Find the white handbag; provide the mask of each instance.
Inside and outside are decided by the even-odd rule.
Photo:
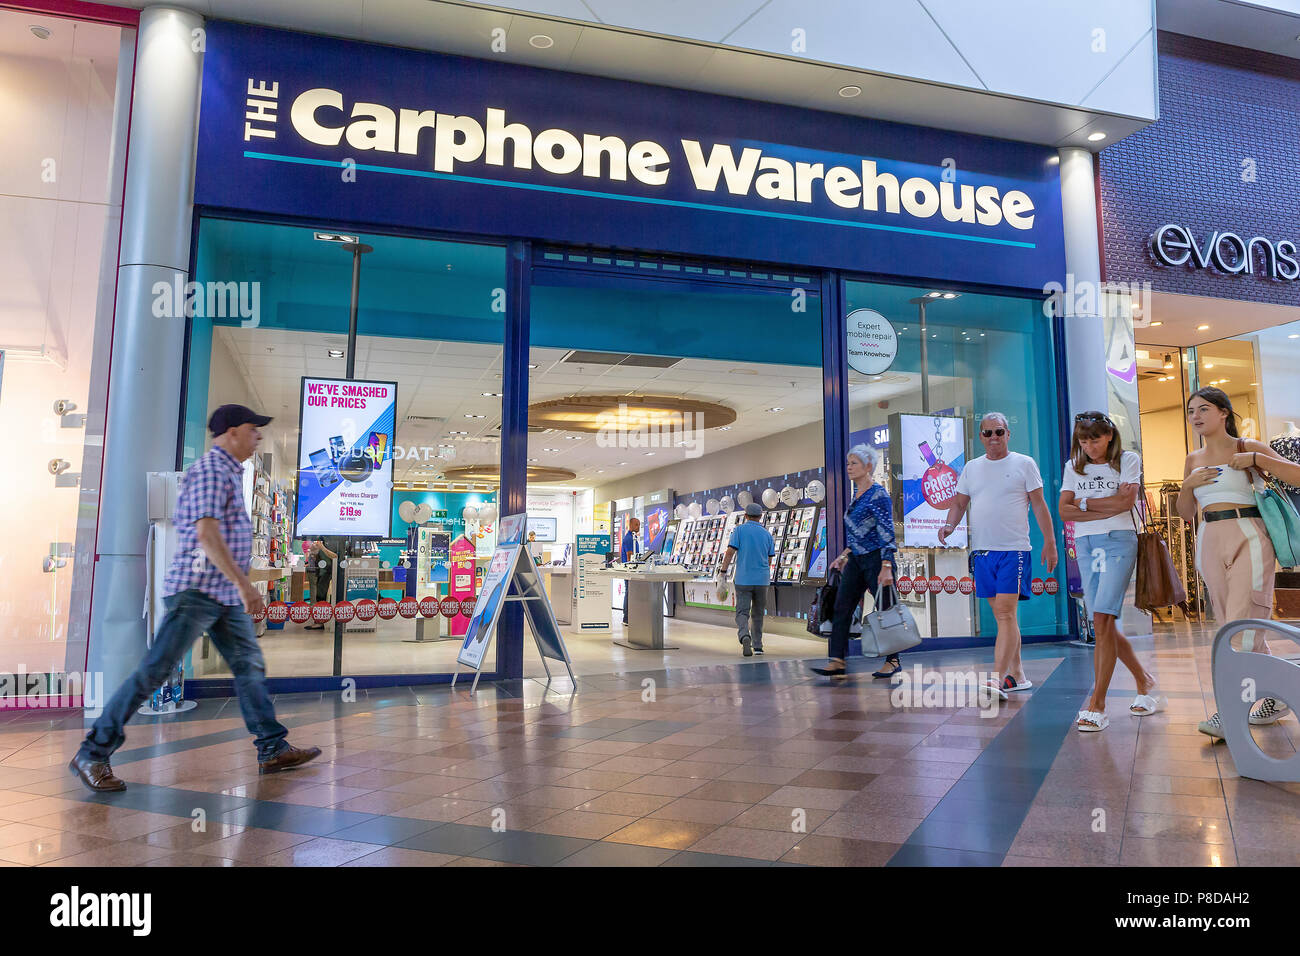
[[[915,619],[910,611],[902,605],[895,592],[893,605],[884,611],[880,609],[883,589],[878,587],[875,596],[876,609],[865,616],[862,637],[862,652],[864,657],[886,657],[919,645],[922,640]]]

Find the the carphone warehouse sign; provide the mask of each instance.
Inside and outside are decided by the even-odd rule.
[[[303,377],[302,382],[297,485],[295,537],[387,538],[391,536],[393,456],[397,383]]]
[[[1037,289],[1064,275],[1059,176],[1049,148],[614,80],[216,22],[209,24],[203,83],[196,203],[275,214],[730,256],[910,275],[931,275]]]

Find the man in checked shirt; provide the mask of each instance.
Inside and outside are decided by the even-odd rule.
[[[252,524],[243,503],[242,463],[255,452],[261,440],[260,429],[272,420],[240,405],[221,405],[209,419],[214,446],[188,469],[183,478],[174,518],[179,543],[164,582],[166,613],[154,641],[138,668],[114,694],[70,763],[71,772],[93,792],[125,791],[127,785],[113,774],[108,759],[125,741],[124,726],[147,697],[168,677],[197,638],[206,631],[233,673],[241,712],[258,749],[259,773],[274,773],[304,764],[320,755],[320,748],[297,749],[287,744],[287,728],[278,722],[266,684],[265,664],[249,614],[262,612],[265,602],[248,577],[252,546]]]

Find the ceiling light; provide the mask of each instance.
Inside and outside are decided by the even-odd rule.
[[[565,440],[574,440],[572,441],[582,440],[582,436],[564,436]]]
[[[544,452],[557,452],[560,450],[557,448],[552,448],[548,447],[541,450]]]
[[[530,364],[529,363],[528,368],[534,370],[539,368],[540,366],[536,364]]]
[[[717,430],[722,431],[731,430],[731,426],[722,426]]]
[[[1300,338],[1300,333],[1294,333],[1288,335],[1288,339],[1293,339]]]
[[[862,92],[862,88],[857,85],[847,85],[839,89],[838,95],[843,98],[853,98],[859,96]]]
[[[39,39],[43,40],[48,39],[51,35],[51,31],[46,27],[38,25],[31,25],[29,28],[32,34]]]
[[[775,407],[770,407],[766,409],[767,412],[772,413],[779,412],[785,410],[780,405]]]
[[[537,34],[530,37],[529,44],[535,48],[540,49],[546,49],[551,48],[554,44],[553,38],[544,34]]]
[[[536,462],[540,459],[534,458],[528,458],[527,461],[531,463],[532,462]]]
[[[598,469],[594,472],[597,474],[599,474],[603,473],[603,469]]]
[[[1098,131],[1092,133],[1087,136],[1088,141],[1093,142],[1099,142],[1106,139],[1107,135],[1105,132]]]
[[[482,414],[477,414],[467,413],[463,416],[466,418],[473,419],[482,419],[486,417],[486,416]]]
[[[646,456],[653,456],[656,454],[653,452],[647,452],[643,454]]]
[[[1197,326],[1197,331],[1205,331],[1210,328],[1209,324],[1201,324]]]
[[[359,237],[350,235],[316,232],[313,237],[319,241],[338,243],[355,243],[359,242]]]
[[[345,354],[343,350],[335,349],[329,349],[327,352],[328,357],[335,359],[343,358]]]
[[[954,299],[959,296],[957,293],[947,292],[942,295],[942,299],[949,300]]]
[[[1157,320],[1150,323],[1150,326],[1154,327],[1158,327],[1163,325],[1162,321]]]
[[[940,298],[944,293],[933,291],[926,294],[925,298]]]
[[[484,397],[502,397],[502,393],[490,392],[484,392],[480,394]]]
[[[470,434],[466,431],[459,430],[455,430],[450,432],[451,435],[467,435]]]
[[[1206,370],[1212,369],[1215,367],[1213,363],[1206,361],[1203,366]]]
[[[621,466],[625,466],[629,463],[627,462],[619,462],[618,465]]]
[[[529,427],[552,429],[562,432],[584,434],[598,434],[604,432],[624,433],[654,428],[660,431],[715,428],[736,421],[736,411],[724,405],[674,395],[578,394],[535,403],[529,407],[528,420]]]

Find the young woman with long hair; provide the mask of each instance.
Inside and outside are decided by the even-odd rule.
[[[1070,458],[1065,466],[1058,509],[1063,520],[1076,522],[1075,539],[1086,607],[1092,615],[1095,634],[1093,691],[1086,707],[1077,714],[1076,727],[1081,732],[1098,732],[1107,727],[1106,698],[1117,659],[1122,661],[1133,676],[1138,690],[1129,712],[1142,717],[1164,708],[1167,699],[1151,695],[1155,680],[1141,664],[1119,625],[1124,599],[1135,568],[1138,548],[1137,525],[1131,513],[1140,490],[1141,460],[1135,452],[1125,451],[1118,429],[1105,413],[1090,411],[1076,415]]]
[[[1256,504],[1253,485],[1257,472],[1266,472],[1289,482],[1300,481],[1300,465],[1283,459],[1265,442],[1240,437],[1238,418],[1226,393],[1213,386],[1194,391],[1187,404],[1187,415],[1195,433],[1201,438],[1203,446],[1186,456],[1184,481],[1177,502],[1178,513],[1190,523],[1200,510],[1201,522],[1196,544],[1196,566],[1206,586],[1218,625],[1241,619],[1270,619],[1272,612],[1276,560],[1273,546]],[[1253,709],[1249,719],[1253,725],[1272,724],[1287,714],[1286,702],[1265,697]],[[1248,631],[1242,633],[1241,649],[1271,653],[1263,635]],[[1223,738],[1218,712],[1197,726],[1200,731],[1217,740]]]

